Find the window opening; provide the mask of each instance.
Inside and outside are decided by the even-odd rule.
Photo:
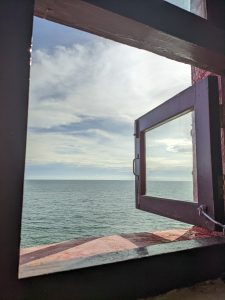
[[[127,243],[127,234],[158,231],[174,228],[188,228],[187,224],[154,215],[147,214],[136,209],[134,203],[134,183],[132,171],[133,145],[133,120],[146,111],[155,107],[191,84],[191,76],[190,67],[158,56],[148,52],[111,41],[77,30],[35,18],[34,24],[30,95],[24,197],[21,243],[21,258],[22,268],[32,265],[28,253],[33,251],[44,254],[45,245],[49,246],[61,242],[72,240],[81,240],[93,243],[94,237],[113,236]],[[39,257],[40,266],[45,263],[45,257]],[[53,253],[52,259],[56,261],[58,256]],[[129,248],[135,244],[129,242]],[[161,83],[162,77],[164,82],[163,87]]]
[[[6,287],[3,290],[3,294],[6,295],[17,294],[22,297],[27,295],[29,298],[33,294],[37,296],[40,293],[40,289],[46,296],[53,294],[57,295],[65,293],[70,294],[70,292],[75,293],[76,291],[85,297],[85,282],[81,280],[76,281],[75,285],[69,283],[73,283],[75,277],[80,275],[75,272],[68,274],[66,276],[60,275],[60,278],[64,277],[62,285],[67,287],[66,290],[59,286],[58,290],[51,287],[57,287],[58,279],[55,276],[43,277],[31,282],[30,280],[18,283],[15,277],[16,276],[18,259],[15,256],[18,249],[18,240],[19,240],[18,228],[21,217],[21,192],[22,188],[21,180],[23,178],[24,148],[25,148],[24,133],[26,132],[27,100],[28,77],[27,76],[29,71],[28,56],[29,41],[30,41],[31,20],[32,21],[32,3],[30,5],[24,5],[17,5],[18,12],[21,18],[15,18],[15,22],[12,22],[13,16],[10,17],[13,12],[7,5],[3,4],[3,22],[6,26],[3,26],[7,29],[9,27],[16,32],[17,28],[21,28],[21,38],[11,38],[18,35],[10,35],[7,37],[7,30],[5,30],[4,41],[5,48],[13,50],[9,51],[9,55],[4,52],[2,57],[5,59],[5,64],[3,63],[3,68],[7,70],[4,72],[7,75],[5,78],[6,85],[3,88],[2,94],[6,99],[3,112],[6,112],[5,118],[2,119],[3,131],[2,132],[6,147],[3,147],[3,160],[6,158],[4,164],[2,160],[3,170],[7,170],[4,180],[5,186],[2,191],[3,199],[1,207],[2,207],[2,227],[3,244],[7,246],[2,248],[4,263],[2,264],[3,284]],[[207,268],[207,264],[204,264],[205,257],[212,253],[219,258],[220,263],[224,255],[222,255],[224,242],[223,239],[210,239],[209,243],[206,240],[201,243],[193,243],[198,246],[188,247],[191,243],[184,243],[185,245],[183,248],[182,243],[178,243],[178,248],[181,247],[174,255],[173,245],[164,245],[170,249],[165,256],[159,251],[153,251],[156,258],[154,260],[153,263],[149,262],[148,248],[138,249],[143,255],[142,257],[148,265],[146,269],[146,264],[139,260],[131,262],[138,266],[138,271],[128,282],[127,288],[130,282],[134,282],[135,279],[139,283],[136,285],[134,293],[142,295],[143,285],[142,282],[146,283],[145,279],[149,276],[151,277],[152,268],[154,269],[155,262],[160,261],[162,266],[170,266],[170,262],[167,261],[173,256],[175,259],[176,269],[178,271],[174,273],[179,274],[184,268],[183,263],[181,268],[178,260],[182,257],[185,258],[186,270],[189,272],[177,284],[184,284],[187,283],[187,279],[191,280],[194,268],[191,270],[188,268],[188,261],[190,263],[190,257],[187,256],[191,253],[196,253],[192,255],[191,261],[206,267],[205,276],[210,278],[210,275],[221,274],[221,269],[218,262],[218,258],[212,268],[211,265]],[[176,284],[176,276],[173,276],[173,272],[167,273],[167,275],[172,275],[171,280],[169,283],[167,281],[164,286],[160,280],[160,273],[153,282],[157,284],[149,288],[153,292],[158,289],[158,292],[166,286],[173,287]],[[95,268],[97,275],[102,272],[106,275],[106,287],[120,286],[121,275],[114,285],[107,281],[107,274],[114,275],[119,269],[109,266],[107,268]],[[12,56],[12,66],[16,66],[21,74],[22,81],[18,80],[18,75],[15,81],[12,81],[14,93],[11,93],[9,86],[10,77],[13,79],[15,76],[8,76],[14,71],[12,67],[8,69],[8,62]],[[101,295],[107,294],[107,288],[102,292],[98,278],[99,276],[93,276],[97,278],[96,281],[93,282],[90,292],[87,293],[92,294],[96,283]],[[10,119],[10,107],[17,108],[18,100],[20,98],[19,104],[22,106],[19,108],[18,114],[14,114],[15,119]],[[200,280],[203,275],[201,271],[196,273],[194,280]],[[87,269],[87,272],[82,271],[83,276],[81,277],[90,278],[91,275]],[[8,131],[4,129],[11,128],[16,134],[8,136]],[[150,272],[147,272],[147,277],[142,276],[142,273],[145,275],[146,272],[142,272],[142,266],[145,265],[145,270],[151,270]],[[12,285],[15,287],[12,291],[8,289],[9,283],[16,283]],[[43,13],[46,18],[51,9],[48,9]],[[122,277],[126,277],[126,269],[125,272],[121,269]],[[15,154],[15,160],[10,160],[11,154]],[[21,60],[18,61],[17,53],[21,54]],[[14,185],[10,192],[10,182]],[[20,138],[19,148],[16,147]],[[126,292],[126,286],[122,292]],[[16,7],[16,0],[13,5]],[[14,147],[15,153],[11,150]],[[211,62],[209,67],[214,64]],[[38,2],[44,5],[44,2]],[[223,59],[218,57],[219,61]],[[111,274],[111,268],[114,273]],[[166,50],[167,47],[161,49]],[[13,218],[9,218],[12,214]],[[8,146],[8,141],[11,140]],[[52,250],[54,247],[49,247]],[[41,247],[38,249],[42,251]],[[144,293],[148,290],[145,289]],[[24,9],[24,5],[27,7]],[[10,22],[7,22],[7,18]],[[206,49],[211,47],[205,47]],[[14,96],[17,95],[17,99]],[[160,254],[160,260],[158,259]],[[127,266],[130,265],[130,261]]]

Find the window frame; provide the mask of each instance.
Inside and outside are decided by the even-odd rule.
[[[94,0],[91,8],[87,7],[85,1],[63,0],[59,1],[43,0],[36,0],[34,10],[34,0],[9,0],[0,2],[0,30],[2,43],[0,48],[1,74],[0,86],[1,108],[0,128],[1,142],[1,152],[0,159],[2,175],[0,179],[0,236],[1,240],[0,253],[0,280],[1,284],[0,295],[1,299],[74,299],[74,297],[85,299],[137,299],[161,293],[171,289],[193,284],[196,282],[219,277],[225,270],[225,238],[210,238],[199,241],[176,242],[170,252],[166,251],[169,245],[155,245],[159,252],[154,252],[152,248],[143,248],[139,250],[145,254],[141,257],[137,255],[128,261],[127,256],[124,261],[110,262],[106,265],[100,265],[80,270],[73,270],[25,279],[18,279],[23,189],[29,86],[30,58],[30,49],[32,33],[32,21],[34,15],[59,23],[91,32],[120,42],[151,51],[178,61],[188,63],[224,75],[224,47],[210,42],[215,39],[214,35],[217,31],[212,24],[169,4],[162,5],[166,8],[158,19],[164,28],[158,28],[145,22],[153,19],[148,16],[157,15],[154,9],[147,10],[136,1],[102,1]],[[127,6],[127,16],[117,11],[112,12],[110,5],[119,8],[119,4]],[[171,31],[167,33],[169,21],[168,16],[173,20]],[[145,12],[149,14],[142,20],[135,20],[135,16],[142,16]],[[131,14],[131,5],[138,5],[134,10],[135,14]],[[175,26],[180,23],[177,17],[181,18],[182,23],[187,26]],[[221,28],[219,36],[224,37],[224,28]],[[177,28],[182,29],[178,37]],[[44,9],[38,10],[37,3]],[[145,1],[145,3],[151,5],[152,1]],[[205,263],[213,258],[213,263]],[[157,253],[152,257],[151,252]],[[99,6],[108,6],[103,9]],[[147,37],[148,43],[144,43]]]
[[[224,206],[222,188],[222,165],[220,135],[219,112],[219,104],[218,81],[216,76],[210,76],[190,87],[139,118],[135,122],[135,154],[136,194],[136,208],[188,223],[204,227],[211,230],[217,230],[219,229],[214,223],[210,222],[204,217],[199,215],[199,207],[203,205],[210,217],[219,222],[224,222]],[[196,150],[196,164],[197,202],[193,202],[155,197],[146,194],[146,164],[145,141],[145,132],[157,126],[159,126],[174,118],[178,117],[193,110],[195,114],[194,120],[195,136],[194,146]]]

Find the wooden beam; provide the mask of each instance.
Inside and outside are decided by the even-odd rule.
[[[160,0],[125,0],[121,1],[117,0],[88,0],[84,1],[78,0],[35,0],[35,15],[42,18],[86,31],[119,42],[132,46],[150,51],[168,58],[195,66],[219,74],[225,74],[225,31],[213,25],[208,21],[164,1]]]

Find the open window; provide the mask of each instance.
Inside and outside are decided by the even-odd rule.
[[[218,85],[216,77],[210,76],[167,101],[141,117],[135,121],[135,148],[134,171],[136,178],[136,207],[142,210],[168,217],[181,221],[215,230],[216,226],[199,213],[200,206],[212,218],[218,222],[223,222],[224,218],[223,195],[221,185],[222,174],[221,161],[219,117]],[[154,162],[160,161],[160,155],[163,144],[158,143],[157,149],[153,149],[156,135],[166,135],[167,140],[175,141],[178,135],[183,139],[183,145],[178,145],[174,144],[166,149],[173,152],[174,157],[179,156],[179,151],[189,153],[180,162],[180,167],[186,158],[187,170],[191,170],[193,197],[186,199],[180,195],[161,191],[169,181],[157,186],[154,180]],[[186,126],[186,130],[191,138],[184,141],[184,133],[176,134],[182,126]],[[169,164],[167,164],[167,178],[173,178],[172,163],[170,171],[168,168]],[[167,159],[169,154],[164,152],[164,159]],[[177,189],[182,190],[182,183]],[[178,171],[177,176],[181,176]]]
[[[60,273],[51,275],[48,268],[46,275],[33,278],[18,279],[20,235],[23,193],[23,183],[26,142],[31,38],[33,14],[42,18],[97,34],[104,37],[158,54],[220,75],[221,86],[220,94],[224,104],[224,81],[225,59],[224,1],[207,1],[207,21],[162,0],[143,1],[61,0],[54,1],[40,0],[0,1],[1,46],[0,50],[1,74],[0,86],[1,108],[0,128],[1,142],[1,150],[0,161],[2,174],[0,182],[0,235],[1,239],[0,256],[1,299],[139,299],[200,281],[222,276],[225,271],[225,238],[211,238],[200,241],[180,241],[157,246],[136,248],[125,253],[115,252],[112,258],[98,257],[106,265],[102,266],[97,265],[97,260],[91,262],[90,267],[80,270],[75,270],[75,264],[59,262]],[[216,220],[222,220],[224,214],[220,191],[219,177],[221,173],[218,123],[217,88],[214,78],[209,79],[184,92],[140,119],[136,123],[136,158],[135,162],[137,206],[141,209],[213,228],[213,224],[207,224],[204,218],[198,215],[198,209],[202,202],[207,206],[207,213]],[[145,137],[146,133],[161,128],[173,119],[185,118],[186,114],[192,112],[189,117],[195,116],[195,126],[196,140],[193,158],[196,163],[196,180],[197,202],[152,196],[151,181],[146,195]],[[192,0],[191,4],[197,9],[201,1]],[[77,267],[82,267],[82,258]],[[54,267],[51,263],[46,267]]]

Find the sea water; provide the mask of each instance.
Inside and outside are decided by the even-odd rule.
[[[135,194],[133,181],[115,180],[30,180],[26,180],[24,188],[24,196],[21,241],[21,247],[25,247],[58,242],[66,240],[92,236],[96,237],[106,235],[110,235],[122,233],[145,232],[187,227],[187,224],[145,212],[135,208]],[[151,182],[151,189],[154,196],[166,196],[173,199],[175,194],[178,199],[191,201],[192,197],[192,182],[167,181],[159,182]]]

